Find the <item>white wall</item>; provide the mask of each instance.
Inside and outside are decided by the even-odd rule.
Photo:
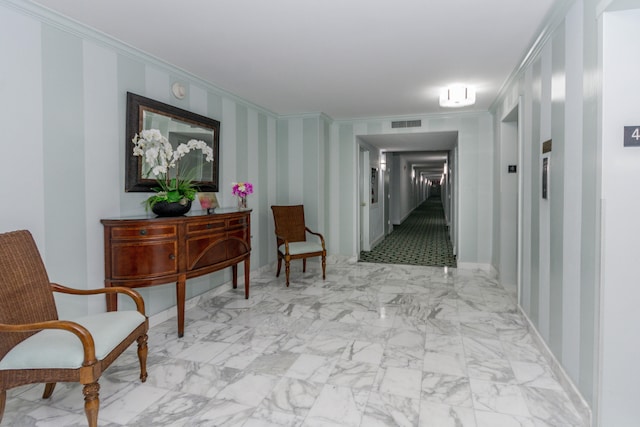
[[[41,119],[43,106],[42,86],[41,27],[37,21],[21,14],[0,9],[0,31],[4,40],[19,40],[20,43],[0,42],[0,55],[3,59],[3,67],[0,76],[0,91],[5,99],[0,104],[0,125],[3,130],[3,137],[0,143],[5,161],[0,173],[3,181],[9,185],[0,185],[0,199],[4,200],[3,206],[13,206],[1,215],[2,231],[23,228],[27,223],[37,243],[41,249],[45,245],[44,202],[44,162],[42,146],[43,126]],[[10,61],[13,65],[5,66],[6,61]],[[26,81],[28,85],[18,84]]]
[[[623,126],[640,126],[640,105],[638,101],[640,78],[640,58],[635,54],[640,43],[640,9],[626,11],[608,12],[603,15],[602,59],[602,272],[601,276],[602,314],[602,377],[600,389],[600,426],[636,426],[640,418],[640,408],[637,398],[640,375],[640,312],[637,304],[640,299],[640,287],[638,283],[640,268],[637,257],[640,236],[640,147],[623,147]]]

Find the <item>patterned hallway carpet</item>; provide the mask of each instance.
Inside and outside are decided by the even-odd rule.
[[[445,218],[441,198],[437,196],[430,198],[414,210],[402,224],[394,227],[393,231],[379,244],[370,252],[361,251],[360,256],[360,261],[377,263],[456,267],[457,265]]]

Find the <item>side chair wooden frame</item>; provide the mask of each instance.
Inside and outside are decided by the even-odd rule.
[[[321,233],[315,232],[305,225],[304,220],[304,209],[303,205],[297,205],[293,206],[271,206],[274,215],[275,229],[277,244],[277,252],[278,256],[276,277],[279,277],[283,259],[285,263],[285,268],[286,286],[289,287],[290,281],[290,264],[291,260],[302,259],[303,263],[303,272],[306,272],[306,262],[307,258],[316,257],[321,257],[322,271],[322,279],[326,280],[326,252],[325,239]],[[316,236],[319,240],[322,249],[317,251],[292,254],[290,251],[290,243],[302,242],[306,241],[306,233]],[[293,229],[287,229],[289,222],[293,223]],[[284,251],[279,249],[284,245]]]

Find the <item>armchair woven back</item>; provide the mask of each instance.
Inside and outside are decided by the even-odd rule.
[[[30,231],[21,230],[0,234],[0,323],[9,324],[15,324],[30,323],[58,319],[53,293],[50,288],[48,275]],[[21,333],[0,333],[0,360],[4,357],[6,353],[18,343],[38,331]]]
[[[274,215],[275,231],[276,235],[281,236],[288,240],[290,242],[306,241],[304,209],[304,205],[293,205],[291,206],[271,206]],[[282,243],[281,239],[278,239],[278,246]]]

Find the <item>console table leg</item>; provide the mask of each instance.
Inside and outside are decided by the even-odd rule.
[[[178,331],[178,337],[183,337],[184,333],[184,324],[185,302],[185,298],[186,278],[182,277],[178,280],[176,285],[177,299],[177,309]]]
[[[236,289],[237,287],[237,264],[233,264],[235,265],[232,265],[232,279],[233,289]]]
[[[105,294],[106,298],[106,303],[107,311],[111,312],[112,311],[117,311],[117,294],[115,293],[111,293],[109,294]],[[111,285],[109,284],[105,284],[105,287],[111,287]]]
[[[245,299],[249,299],[249,282],[250,276],[249,278],[250,268],[250,259],[251,258],[247,257],[244,262],[244,271],[245,291]]]

